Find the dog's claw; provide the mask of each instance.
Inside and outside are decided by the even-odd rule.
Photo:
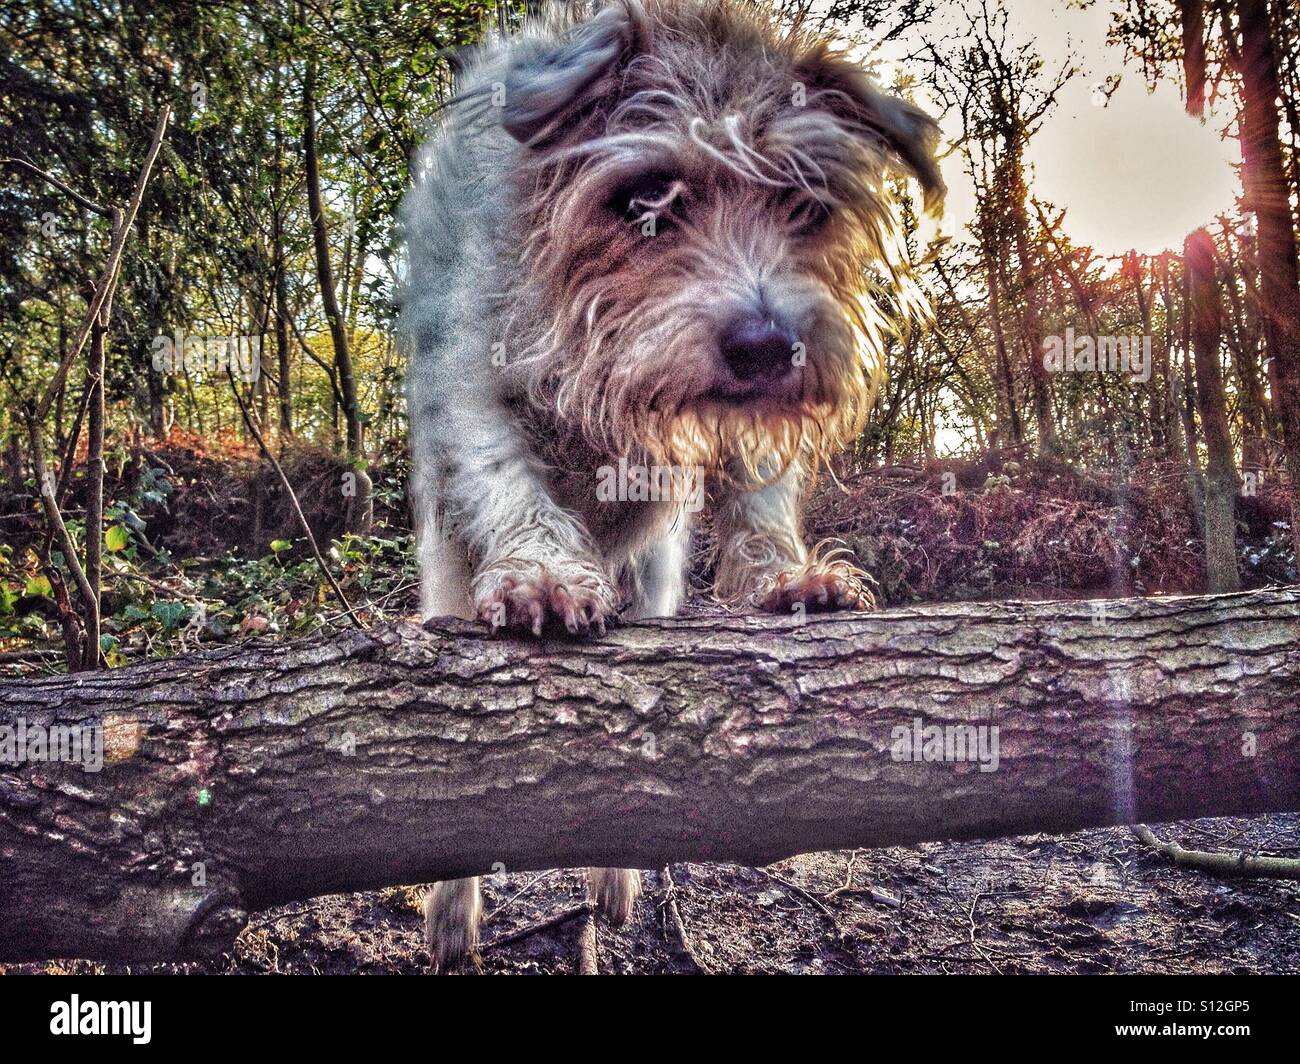
[[[874,598],[865,583],[865,574],[841,559],[827,562],[816,561],[778,573],[770,588],[759,598],[759,604],[764,610],[775,613],[788,613],[799,603],[808,608],[835,610],[866,610],[874,608]]]
[[[503,628],[529,632],[539,638],[549,624],[561,625],[572,635],[585,635],[594,630],[603,635],[605,631],[605,617],[613,615],[616,603],[614,590],[598,572],[586,567],[546,566],[540,563],[527,569],[491,574],[476,596],[476,615],[497,629]]]

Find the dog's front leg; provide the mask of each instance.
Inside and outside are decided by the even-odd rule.
[[[452,458],[445,483],[446,507],[457,535],[464,540],[473,565],[469,591],[472,615],[494,626],[529,630],[539,636],[547,623],[560,623],[570,632],[602,631],[617,608],[617,596],[607,569],[579,518],[553,500],[540,463],[529,453],[524,435],[505,409],[497,409],[459,425],[459,444],[446,450]]]
[[[874,604],[863,573],[834,550],[823,549],[821,545],[810,553],[803,540],[801,528],[801,504],[805,475],[797,459],[782,472],[761,464],[756,472],[746,472],[738,462],[730,471],[730,478],[714,500],[718,550],[716,594],[725,601],[745,601],[772,612],[787,613],[800,604],[807,609],[868,609]]]

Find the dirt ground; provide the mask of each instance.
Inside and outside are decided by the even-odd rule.
[[[1212,973],[1235,974],[1300,973],[1300,882],[1224,879],[1173,866],[1121,828],[1057,836],[1029,836],[984,843],[934,843],[908,848],[803,855],[763,869],[707,864],[672,865],[674,917],[662,869],[643,872],[645,892],[630,924],[617,930],[595,921],[600,972],[620,974],[700,973]],[[254,915],[232,954],[211,965],[108,967],[80,961],[10,967],[13,972],[130,971],[212,973],[425,973],[416,887],[321,898]],[[581,875],[566,869],[485,879],[484,947],[479,971],[490,974],[575,973],[583,928]],[[1300,815],[1202,820],[1161,827],[1155,833],[1188,847],[1300,857]],[[547,929],[529,930],[575,909],[579,913]]]

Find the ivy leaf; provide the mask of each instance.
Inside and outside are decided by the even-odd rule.
[[[167,632],[174,631],[187,621],[190,615],[190,609],[185,603],[177,601],[161,601],[154,603],[151,613],[155,620],[159,622]]]
[[[109,633],[100,636],[100,646],[106,662],[111,669],[127,665],[127,659],[120,649],[118,639]]]

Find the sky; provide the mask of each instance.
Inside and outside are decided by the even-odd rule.
[[[1239,188],[1233,165],[1240,160],[1235,140],[1222,141],[1213,118],[1208,126],[1185,114],[1177,81],[1166,80],[1150,95],[1138,65],[1124,65],[1122,47],[1105,42],[1114,0],[1098,0],[1088,11],[1069,8],[1064,0],[1004,0],[1011,15],[1010,32],[1018,40],[1033,39],[1050,72],[1057,71],[1071,48],[1082,71],[1061,92],[1056,109],[1046,118],[1028,153],[1032,193],[1068,211],[1063,226],[1074,242],[1090,244],[1102,255],[1120,255],[1132,248],[1143,254],[1181,248],[1185,235],[1232,208]],[[954,155],[943,162],[950,193],[944,231],[960,233],[973,216],[974,196],[960,159]],[[1121,76],[1120,86],[1104,107],[1094,105],[1094,87],[1113,73]],[[955,125],[944,122],[946,136],[956,133]],[[886,64],[881,76],[888,81],[890,69]]]

